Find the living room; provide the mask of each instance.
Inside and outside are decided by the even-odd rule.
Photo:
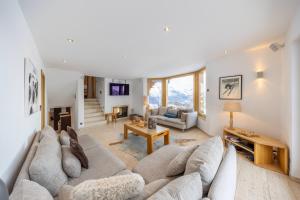
[[[172,1],[143,2],[134,0],[128,2],[106,1],[76,2],[64,1],[5,0],[0,3],[0,33],[1,92],[1,109],[5,115],[1,117],[2,134],[0,134],[0,195],[1,199],[151,199],[300,199],[299,119],[300,7],[300,0],[276,1],[190,1],[186,2]]]

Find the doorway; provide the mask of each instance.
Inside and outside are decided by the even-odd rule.
[[[41,128],[43,129],[45,126],[46,121],[45,118],[46,111],[45,104],[46,106],[45,97],[46,99],[45,94],[45,75],[43,71],[41,69],[41,109],[40,107],[41,111]]]
[[[84,98],[96,98],[96,77],[89,76],[85,76],[84,81]]]

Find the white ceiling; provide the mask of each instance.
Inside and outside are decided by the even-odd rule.
[[[284,36],[291,20],[295,13],[299,0],[168,0],[26,0],[19,0],[22,9],[31,29],[44,62],[47,67],[52,67],[78,70],[85,73],[104,77],[125,78],[150,77],[171,75],[196,69],[203,65],[211,59],[224,54],[225,48],[230,52],[249,47]],[[71,38],[76,41],[72,44],[68,44],[66,38]],[[163,32],[166,25],[170,28],[171,32]],[[62,62],[65,58],[67,63]]]

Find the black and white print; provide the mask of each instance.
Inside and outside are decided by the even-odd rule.
[[[219,79],[219,99],[224,100],[241,100],[242,98],[242,75],[235,75],[237,76],[233,76],[221,77]]]
[[[38,71],[37,70],[29,58],[25,58],[25,78],[24,76],[25,86],[25,113],[26,115],[30,115],[38,111],[39,107],[38,103],[39,91]]]

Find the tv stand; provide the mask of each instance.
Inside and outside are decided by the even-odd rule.
[[[258,166],[288,175],[289,171],[289,162],[288,147],[281,142],[275,139],[256,133],[253,134],[253,136],[246,136],[244,133],[248,132],[242,129],[236,128],[234,129],[224,128],[223,133],[224,141],[225,145],[230,144],[234,145],[238,149],[247,152],[254,157],[254,164]]]

